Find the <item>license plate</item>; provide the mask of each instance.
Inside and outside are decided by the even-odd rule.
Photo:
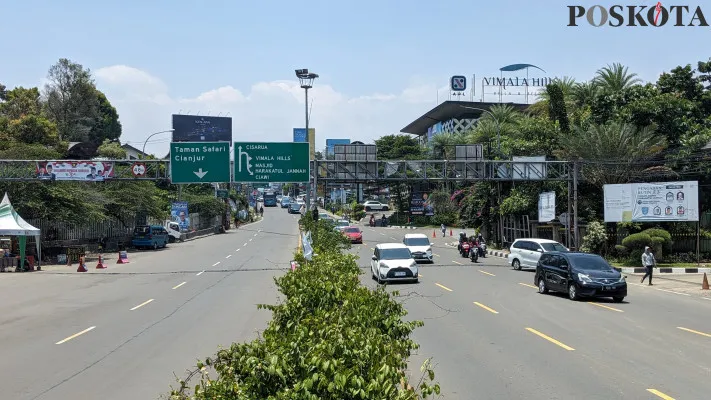
[[[407,274],[404,272],[395,272],[395,274],[393,274],[397,277],[404,276]]]
[[[614,289],[610,286],[604,286],[604,290],[611,290]]]

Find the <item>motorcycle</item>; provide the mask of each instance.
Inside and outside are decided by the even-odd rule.
[[[470,252],[470,258],[472,262],[478,262],[480,247],[476,244],[474,244],[474,248]]]
[[[471,247],[470,243],[466,242],[462,242],[464,243],[461,243],[459,252],[462,257],[465,258],[469,257],[470,253],[474,253],[471,251]]]
[[[484,241],[480,241],[482,242],[479,242],[479,256],[482,257],[486,257],[487,251],[486,243]]]

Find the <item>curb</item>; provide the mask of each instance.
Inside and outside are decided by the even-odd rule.
[[[409,226],[393,226],[391,225],[386,228],[401,229],[409,229],[413,230],[418,228],[417,227]]]
[[[502,258],[507,259],[510,253],[502,251],[496,250],[487,250],[488,254],[493,256]]]
[[[654,268],[654,273],[665,274],[686,274],[711,273],[711,268],[675,268]],[[641,267],[613,267],[619,271],[627,273],[642,274],[646,273],[646,269]]]

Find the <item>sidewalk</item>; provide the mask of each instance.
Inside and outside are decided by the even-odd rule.
[[[701,290],[704,273],[692,274],[669,274],[663,275],[654,273],[653,278],[653,286],[650,287],[659,290],[684,295],[693,295],[706,298],[711,300],[711,290]],[[643,274],[632,273],[627,275],[627,280],[628,284],[645,286],[648,287],[647,283],[641,284],[640,281]]]

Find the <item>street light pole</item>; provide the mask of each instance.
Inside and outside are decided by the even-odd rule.
[[[305,126],[307,142],[309,138],[309,113],[308,90],[312,88],[314,80],[319,77],[319,75],[311,72],[307,69],[296,69],[295,73],[300,83],[300,87],[305,90]],[[314,172],[313,185],[314,195],[316,198],[316,204],[318,204],[317,177],[318,173],[318,165],[314,156]],[[307,210],[311,210],[311,191],[312,189],[311,178],[309,178],[308,187],[306,197],[306,206]],[[315,142],[315,135],[314,140]]]
[[[167,130],[156,132],[148,136],[148,137],[144,142],[144,143],[141,156],[142,159],[145,159],[145,148],[147,143],[150,138],[158,134],[172,132],[174,132],[174,129],[169,129],[171,130]]]

